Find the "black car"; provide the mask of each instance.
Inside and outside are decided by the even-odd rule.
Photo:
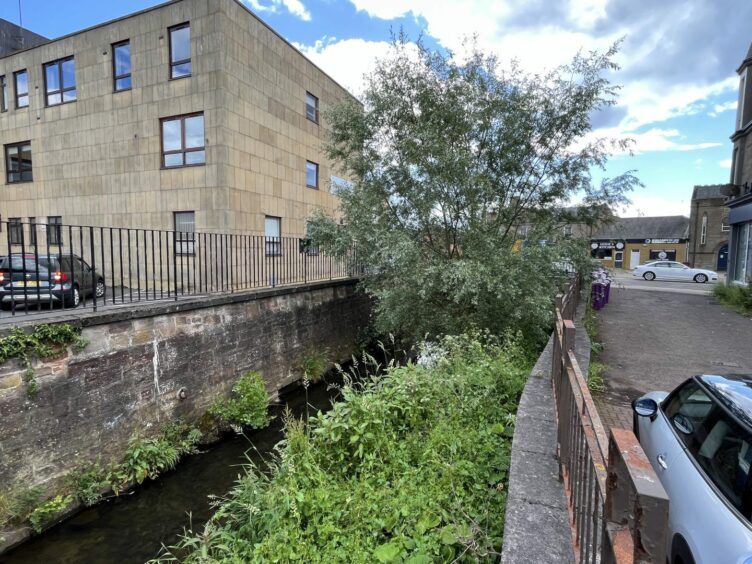
[[[0,257],[0,308],[10,309],[13,304],[46,303],[52,304],[61,303],[65,307],[77,307],[82,298],[94,295],[98,298],[104,297],[106,289],[104,277],[93,269],[77,255],[53,255],[15,254],[10,256]]]

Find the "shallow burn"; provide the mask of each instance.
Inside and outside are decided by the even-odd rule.
[[[249,432],[244,436],[230,437],[183,460],[174,471],[165,474],[155,481],[148,481],[130,494],[125,494],[84,510],[39,536],[0,557],[0,564],[11,564],[47,562],[79,564],[142,563],[157,555],[162,544],[170,545],[192,523],[193,529],[204,523],[212,514],[208,495],[224,495],[243,471],[242,466],[249,459],[259,464],[282,438],[282,418],[285,404],[297,417],[306,414],[306,392],[300,387],[284,395],[282,404],[270,408],[274,419],[267,428]],[[308,397],[311,413],[327,410],[338,392],[324,381],[309,386]]]

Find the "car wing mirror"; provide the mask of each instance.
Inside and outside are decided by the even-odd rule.
[[[656,401],[650,398],[643,397],[637,399],[632,402],[632,409],[639,417],[649,417],[651,421],[655,419],[658,409],[658,405]]]

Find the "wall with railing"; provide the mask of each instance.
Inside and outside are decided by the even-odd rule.
[[[632,430],[612,429],[607,433],[596,410],[585,376],[581,370],[574,352],[576,329],[573,321],[581,293],[581,284],[578,278],[556,300],[552,374],[556,408],[559,469],[566,493],[576,562],[598,563],[665,562],[665,537],[668,520],[668,498]]]
[[[323,252],[309,240],[292,237],[269,237],[249,234],[189,232],[0,221],[0,302],[14,313],[34,313],[48,306],[72,307],[76,305],[69,296],[74,286],[80,289],[80,306],[96,309],[101,306],[170,299],[176,300],[183,297],[301,284],[359,276],[359,266],[354,252],[334,257]],[[15,261],[1,261],[9,256],[15,257]]]

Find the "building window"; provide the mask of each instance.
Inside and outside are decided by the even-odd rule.
[[[51,216],[47,218],[48,225],[47,228],[47,240],[49,245],[54,245],[58,246],[62,245],[62,216]]]
[[[30,106],[29,105],[28,74],[26,69],[14,73],[14,80],[15,92],[16,108],[22,108]]]
[[[161,119],[162,145],[162,167],[167,168],[200,165],[205,164],[204,114],[200,113]]]
[[[723,214],[721,221],[721,232],[729,232],[730,230],[730,226],[728,222],[728,210],[726,210]]]
[[[112,45],[113,61],[114,92],[130,90],[132,86],[131,75],[131,57],[130,42],[127,40]]]
[[[191,64],[191,44],[190,23],[185,23],[169,28],[170,64],[170,78],[173,79],[191,76],[192,71]]]
[[[564,236],[568,237],[572,237],[573,229],[571,224],[565,224],[563,228],[563,232]]]
[[[35,246],[37,243],[36,230],[37,232],[37,222],[35,217],[29,217],[29,227],[30,237],[29,241],[31,246]]]
[[[32,162],[31,141],[9,145],[5,145],[7,179],[7,183],[29,182],[33,180],[32,169]]]
[[[318,189],[318,164],[310,161],[306,161],[306,183],[307,187],[311,188]]]
[[[8,105],[7,100],[8,100],[7,93],[7,83],[5,75],[1,75],[0,78],[0,111],[5,113],[8,109]]]
[[[307,91],[306,96],[306,118],[318,124],[319,118],[319,102],[318,98]]]
[[[281,217],[265,216],[266,256],[281,256]]]
[[[707,227],[708,219],[707,215],[703,215],[702,219],[701,228],[700,238],[700,242],[701,246],[706,244],[707,236]]]
[[[176,249],[177,253],[183,255],[194,255],[195,231],[195,212],[191,211],[186,212],[174,212],[174,218]]]
[[[20,218],[9,218],[8,223],[8,239],[10,244],[17,245],[21,245],[23,240],[23,225]]]
[[[52,106],[76,101],[75,62],[73,56],[66,58],[51,62],[44,65],[44,69],[46,100],[46,106]]]
[[[738,105],[737,112],[737,130],[741,129],[744,124],[743,122],[745,101],[746,95],[746,89],[747,69],[745,69],[740,78],[739,91]]]

